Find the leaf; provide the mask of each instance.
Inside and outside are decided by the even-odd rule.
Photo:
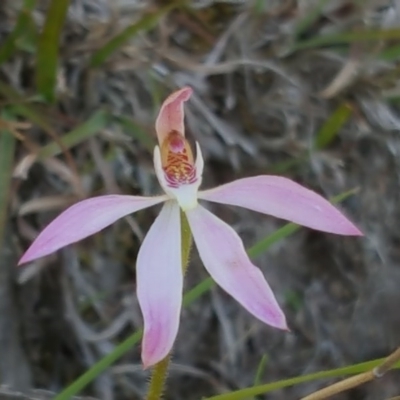
[[[44,26],[38,42],[36,65],[36,80],[37,90],[46,101],[51,102],[55,102],[55,93],[57,78],[57,72],[59,48],[59,42],[62,28],[66,17],[69,4],[69,0],[52,0],[48,9]]]
[[[400,57],[400,45],[396,44],[387,48],[380,53],[379,58],[380,58],[386,61],[397,61]]]
[[[319,0],[319,2],[310,10],[306,13],[304,17],[298,20],[295,27],[295,37],[298,37],[306,31],[320,16],[324,6],[330,0]]]
[[[7,213],[10,183],[11,181],[16,139],[7,129],[1,129],[0,132],[0,247],[2,242],[8,215]],[[3,112],[2,118],[7,119]]]
[[[43,159],[55,156],[61,153],[64,149],[68,149],[86,140],[105,128],[112,118],[110,114],[103,110],[101,110],[96,112],[86,121],[68,133],[59,138],[58,142],[53,142],[41,148],[38,154],[39,159]]]
[[[352,108],[350,104],[346,102],[344,102],[337,107],[337,108],[325,122],[317,134],[315,140],[314,147],[320,149],[326,147],[334,140],[338,132],[342,127],[349,119],[352,113]]]
[[[17,47],[17,40],[26,34],[26,27],[30,25],[31,19],[31,13],[36,4],[36,0],[24,0],[23,5],[18,15],[17,20],[15,26],[13,30],[6,38],[0,48],[0,65],[7,61],[14,53]]]
[[[280,175],[285,173],[295,167],[298,167],[309,160],[309,154],[304,152],[298,156],[273,164],[268,167],[268,173],[271,174],[276,174]]]
[[[26,19],[24,26],[23,32],[16,38],[15,45],[17,49],[29,53],[33,55],[35,54],[37,49],[39,36],[39,31],[35,21],[32,15],[33,14],[29,14]]]
[[[79,392],[107,368],[130,350],[141,339],[143,331],[142,330],[138,330],[121,343],[115,347],[112,351],[97,362],[76,380],[59,394],[55,396],[53,400],[69,400],[73,396]]]
[[[263,355],[259,363],[256,373],[254,381],[254,385],[259,385],[263,373],[264,373],[266,365],[268,361],[268,357],[267,355]]]
[[[127,27],[120,33],[113,38],[102,47],[94,53],[90,61],[90,67],[98,67],[106,61],[110,56],[112,54],[119,49],[132,38],[142,31],[148,31],[154,28],[159,22],[160,18],[161,18],[170,11],[180,5],[177,1],[171,4],[162,8],[156,12],[150,13],[144,16],[137,22]]]
[[[400,39],[400,29],[377,30],[361,30],[353,32],[349,32],[334,34],[328,34],[316,36],[311,39],[295,43],[290,50],[295,51],[330,45],[346,44],[354,42],[369,41],[391,40]]]
[[[378,359],[345,367],[323,371],[287,379],[239,390],[206,398],[205,400],[242,400],[248,397],[268,393],[272,391],[299,384],[325,378],[333,378],[348,375],[355,375],[360,373],[369,371],[381,364],[386,359],[382,358],[383,359]],[[394,368],[400,368],[400,363],[397,363]]]
[[[121,128],[134,138],[138,140],[141,144],[151,152],[152,152],[156,144],[156,140],[152,137],[142,128],[137,124],[130,118],[125,116],[117,116],[113,119],[121,126]]]
[[[11,104],[9,108],[15,114],[25,118],[29,120],[43,129],[49,136],[53,137],[54,133],[50,123],[36,107],[28,102],[29,101],[22,96],[11,86],[4,83],[0,81],[0,92]]]

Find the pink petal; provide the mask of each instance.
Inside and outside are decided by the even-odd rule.
[[[260,269],[253,265],[246,254],[242,241],[232,228],[200,205],[194,209],[186,212],[192,233],[201,258],[205,267],[216,282],[231,295],[251,313],[265,323],[278,328],[287,329],[285,317]]]
[[[158,139],[160,146],[163,142],[165,137],[172,131],[176,131],[180,133],[184,136],[184,112],[183,103],[189,99],[192,93],[192,89],[189,87],[185,87],[173,93],[164,101],[156,121],[156,130]]]
[[[129,214],[156,204],[166,200],[166,196],[150,197],[145,197],[122,195],[105,195],[84,200],[70,207],[62,213],[45,228],[31,245],[19,261],[19,265],[50,254],[61,248],[85,238],[97,232],[110,225],[117,220]]]
[[[353,224],[338,210],[320,195],[306,188],[287,178],[276,176],[258,176],[237,180],[219,187],[199,193],[199,198],[210,201],[243,207],[280,218],[318,230],[343,235],[362,235],[358,228]]]
[[[137,278],[137,293],[144,320],[144,332],[142,346],[142,359],[145,369],[162,360],[170,351],[177,335],[182,301],[183,281],[181,251],[180,212],[178,204],[173,201],[168,201],[150,229],[139,251],[136,268]]]

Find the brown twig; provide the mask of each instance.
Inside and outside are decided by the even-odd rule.
[[[370,371],[365,372],[336,383],[315,392],[307,396],[302,398],[301,400],[322,400],[342,392],[353,388],[365,383],[381,377],[391,369],[392,369],[397,362],[400,361],[400,347],[396,350],[385,359],[382,364]]]
[[[311,394],[301,399],[302,400],[321,400],[350,389],[358,386],[362,384],[371,381],[376,377],[372,371],[369,371],[364,373],[357,375],[336,383]]]

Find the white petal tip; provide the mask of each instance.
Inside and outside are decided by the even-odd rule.
[[[259,317],[261,321],[270,326],[284,331],[290,331],[287,324],[286,318],[281,309],[277,310],[274,310],[273,314],[269,309],[265,316],[263,319],[260,315]]]
[[[21,266],[21,265],[26,263],[30,260],[28,258],[27,260],[25,256],[22,256],[24,257],[20,257],[22,258],[18,261],[17,266]]]
[[[25,264],[47,255],[47,253],[45,254],[41,254],[40,252],[36,251],[31,251],[31,248],[27,248],[29,249],[24,253],[20,259],[17,264],[17,266],[22,266],[20,265]]]
[[[152,367],[155,363],[151,363],[149,360],[145,359],[142,358],[142,364],[143,370],[146,370]]]
[[[154,354],[149,354],[144,350],[142,350],[142,356],[141,354],[143,370],[146,370],[152,367],[164,359],[166,355],[164,354],[161,355],[153,353]]]
[[[357,228],[358,227],[353,226],[349,233],[348,234],[348,235],[355,236],[364,236],[364,233]]]
[[[327,229],[326,232],[329,232],[335,234],[347,236],[364,236],[364,233],[359,230],[355,225],[347,221],[346,222],[346,223],[342,225],[335,229],[332,229],[331,231]]]
[[[187,86],[186,86],[182,88],[178,91],[182,97],[183,100],[186,101],[190,98],[193,92],[193,89],[191,87]]]
[[[289,332],[290,332],[290,330],[287,324],[286,319],[283,320],[285,321],[283,321],[278,325],[275,327],[277,328],[284,331]]]

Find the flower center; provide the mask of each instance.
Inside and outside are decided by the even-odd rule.
[[[194,162],[192,151],[188,142],[178,131],[171,131],[166,137],[161,146],[161,157],[165,178],[168,185],[173,188],[179,188],[181,185],[190,184],[196,181],[196,169]]]

